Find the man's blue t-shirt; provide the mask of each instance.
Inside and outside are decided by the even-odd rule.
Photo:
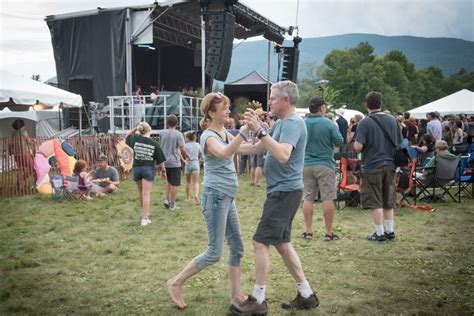
[[[306,128],[303,120],[298,114],[294,113],[282,120],[281,119],[276,122],[269,133],[276,142],[292,144],[293,148],[289,159],[285,164],[280,164],[274,156],[269,152],[267,152],[264,166],[264,170],[266,178],[267,188],[267,193],[280,191],[285,192],[303,189],[303,175],[302,175],[307,134]]]

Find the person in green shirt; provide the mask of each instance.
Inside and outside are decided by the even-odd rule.
[[[320,97],[315,97],[310,100],[309,108],[310,114],[305,120],[305,123],[308,135],[305,151],[303,176],[304,190],[304,194],[303,211],[306,229],[302,236],[304,239],[312,239],[313,235],[312,230],[312,222],[314,202],[317,197],[319,191],[323,204],[323,213],[325,221],[325,228],[326,232],[324,240],[329,241],[340,239],[332,230],[335,208],[334,201],[336,197],[334,146],[343,146],[344,140],[337,126],[330,120],[325,117],[327,106],[326,101]]]

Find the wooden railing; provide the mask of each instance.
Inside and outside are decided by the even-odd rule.
[[[34,159],[36,151],[40,144],[53,138],[44,137],[30,138],[29,142],[22,136],[14,136],[7,138],[0,138],[0,196],[5,197],[13,197],[36,193],[35,187],[36,179],[36,174],[34,170]],[[89,169],[93,169],[97,164],[97,160],[100,154],[108,155],[109,165],[114,166],[121,172],[115,145],[121,137],[114,135],[108,135],[106,136],[76,136],[65,139],[76,150],[75,159],[82,159],[86,161]],[[54,175],[54,169],[50,172]]]

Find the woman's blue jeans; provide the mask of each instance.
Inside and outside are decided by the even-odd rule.
[[[223,250],[224,240],[227,239],[229,250],[228,266],[240,267],[244,249],[240,229],[240,224],[235,205],[234,198],[230,197],[219,191],[208,188],[204,188],[202,194],[201,202],[202,212],[206,223],[208,235],[208,247],[206,251],[193,259],[199,270],[201,270],[218,262],[222,256]]]

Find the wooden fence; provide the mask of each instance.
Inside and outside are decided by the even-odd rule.
[[[22,136],[15,136],[7,138],[0,138],[0,196],[5,197],[13,197],[36,193],[35,187],[36,179],[36,175],[34,169],[34,157],[38,148],[41,143],[53,139],[45,137],[30,138],[30,141]],[[71,144],[75,150],[75,159],[84,159],[91,170],[97,165],[97,160],[100,154],[104,154],[108,156],[109,164],[116,167],[120,172],[119,162],[115,145],[121,138],[116,135],[109,135],[105,136],[76,136],[65,139],[64,140]],[[52,167],[50,176],[55,172]]]

